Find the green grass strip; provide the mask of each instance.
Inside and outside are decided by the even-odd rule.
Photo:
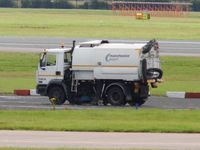
[[[150,39],[154,38],[159,39],[169,39],[200,40],[200,29],[199,31],[200,18],[199,20],[200,13],[193,13],[189,16],[180,18],[172,17],[153,17],[149,20],[137,20],[132,16],[122,16],[113,14],[111,10],[78,10],[56,9],[22,9],[8,8],[10,9],[0,8],[0,35],[3,36],[57,36],[73,38],[110,38],[137,39]]]
[[[9,93],[13,93],[13,90],[16,89],[28,89],[35,88],[35,76],[39,59],[39,54],[25,53],[14,53],[4,52],[0,52],[0,93],[4,93],[2,94]]]
[[[200,57],[187,57],[167,56],[163,56],[165,57],[161,57],[161,65],[164,73],[163,78],[164,82],[161,84],[159,84],[159,87],[155,89],[151,89],[151,93],[155,95],[165,95],[166,91],[177,91],[196,92],[200,92],[200,60],[199,62]]]
[[[200,110],[168,110],[146,109],[142,109],[136,110],[132,108],[117,109],[79,110],[67,110],[45,111],[16,111],[0,110],[0,129],[17,130],[37,130],[60,131],[86,131],[109,132],[159,132],[196,133],[200,133],[200,122],[197,120],[200,120]]]

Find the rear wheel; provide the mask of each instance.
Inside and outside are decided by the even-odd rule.
[[[65,94],[62,88],[58,86],[56,86],[51,88],[50,87],[48,94],[50,101],[57,105],[59,105],[63,104],[66,100]]]
[[[121,88],[116,86],[113,86],[112,88],[111,86],[107,93],[107,97],[108,103],[109,103],[114,106],[118,106],[126,104],[125,103],[125,96]]]

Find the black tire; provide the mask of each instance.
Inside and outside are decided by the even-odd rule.
[[[51,87],[48,92],[49,100],[55,104],[56,105],[62,105],[66,100],[65,94],[62,88],[58,86],[54,86],[56,87]]]
[[[116,86],[113,86],[112,88],[111,86],[107,92],[107,99],[108,103],[109,103],[114,106],[118,106],[125,105],[125,96],[121,88]]]

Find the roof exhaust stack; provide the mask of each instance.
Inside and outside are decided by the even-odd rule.
[[[76,42],[77,41],[73,40],[72,51],[72,53],[75,47]]]

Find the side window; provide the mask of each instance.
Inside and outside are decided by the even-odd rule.
[[[56,64],[56,55],[54,54],[47,54],[47,66],[55,66]]]
[[[65,57],[64,60],[65,63],[70,63],[71,61],[71,53],[67,52],[66,52],[64,56]]]

